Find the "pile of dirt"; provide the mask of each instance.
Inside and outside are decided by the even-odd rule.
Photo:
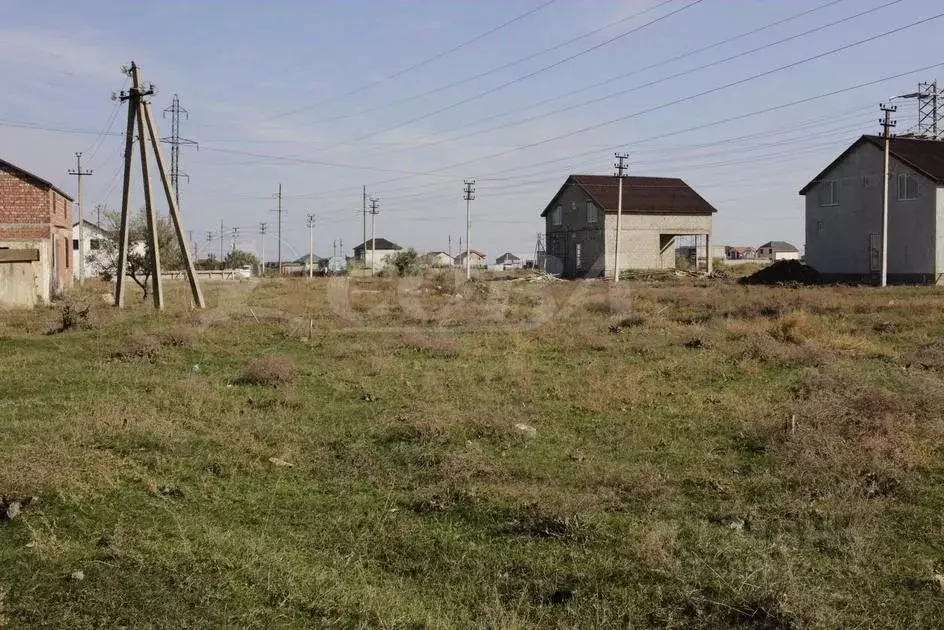
[[[740,279],[741,284],[769,285],[786,284],[800,284],[813,285],[822,283],[822,277],[815,269],[796,260],[782,260],[765,267],[751,275]]]

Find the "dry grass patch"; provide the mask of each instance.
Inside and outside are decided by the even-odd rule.
[[[177,325],[170,329],[163,337],[163,344],[174,347],[189,347],[197,343],[199,337],[196,330],[191,327],[181,325]]]
[[[127,336],[121,341],[119,347],[112,353],[112,358],[123,361],[136,360],[144,360],[149,361],[158,358],[162,352],[163,345],[160,339],[148,333],[139,330],[133,332]]]
[[[271,387],[276,387],[290,383],[296,375],[297,371],[295,360],[286,355],[267,355],[253,359],[249,362],[242,376],[239,380],[239,384]]]

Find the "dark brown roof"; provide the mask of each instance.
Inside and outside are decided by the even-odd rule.
[[[761,245],[758,249],[769,249],[774,252],[800,252],[794,245],[784,241],[771,241]]]
[[[42,187],[53,190],[70,201],[75,201],[71,196],[52,184],[52,183],[37,176],[30,172],[0,158],[0,169],[8,169],[13,171],[23,177],[32,181]]]
[[[892,137],[890,142],[889,151],[892,156],[924,175],[939,185],[944,185],[944,141],[909,137]],[[863,135],[834,160],[810,182],[800,190],[800,195],[804,195],[816,184],[825,177],[830,170],[856,148],[867,143],[873,145],[879,149],[884,151],[884,137],[872,135]]]
[[[355,251],[367,249],[368,250],[372,249],[381,250],[400,250],[403,248],[385,238],[378,237],[375,239],[369,239],[365,242],[354,247]]]
[[[665,214],[698,215],[714,213],[718,211],[680,178],[671,178],[636,176],[623,176],[623,211],[632,214]],[[556,203],[557,199],[569,185],[574,184],[583,189],[597,205],[607,212],[615,212],[618,207],[618,197],[619,183],[617,176],[580,175],[570,175],[540,216],[545,216]]]

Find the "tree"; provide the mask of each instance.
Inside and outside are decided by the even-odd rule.
[[[128,254],[125,272],[143,290],[143,299],[147,299],[150,292],[150,282],[153,266],[147,228],[147,218],[145,209],[141,209],[129,217]],[[100,247],[106,251],[99,253],[99,259],[102,263],[102,275],[107,281],[117,278],[118,269],[120,226],[120,213],[106,210],[102,214],[103,218],[101,227],[108,236]],[[183,258],[173,225],[168,217],[158,216],[156,223],[157,240],[162,270],[177,270],[183,268]]]
[[[195,268],[199,270],[216,270],[220,269],[220,264],[214,253],[210,252],[205,259],[197,260],[195,263]]]
[[[227,255],[224,261],[224,267],[227,268],[234,269],[249,265],[255,267],[258,263],[258,259],[254,254],[234,248]]]

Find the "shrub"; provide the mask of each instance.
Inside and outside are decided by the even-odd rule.
[[[139,331],[135,331],[124,339],[119,349],[112,354],[113,358],[121,360],[133,360],[138,359],[151,360],[157,357],[160,353],[162,347],[160,341],[156,338],[148,334]]]
[[[175,326],[165,335],[164,339],[165,345],[176,347],[187,347],[196,343],[198,339],[196,331],[192,328],[184,326]]]
[[[397,275],[402,276],[407,276],[416,275],[420,272],[419,263],[419,255],[413,248],[406,250],[402,250],[398,252],[389,259],[389,263],[396,271]]]
[[[74,330],[84,329],[90,327],[90,315],[91,307],[86,303],[72,299],[68,299],[64,304],[59,313],[59,323],[50,333],[59,333]]]
[[[267,355],[250,361],[240,382],[242,384],[275,387],[288,383],[294,378],[296,370],[295,362],[291,357],[283,355]]]

